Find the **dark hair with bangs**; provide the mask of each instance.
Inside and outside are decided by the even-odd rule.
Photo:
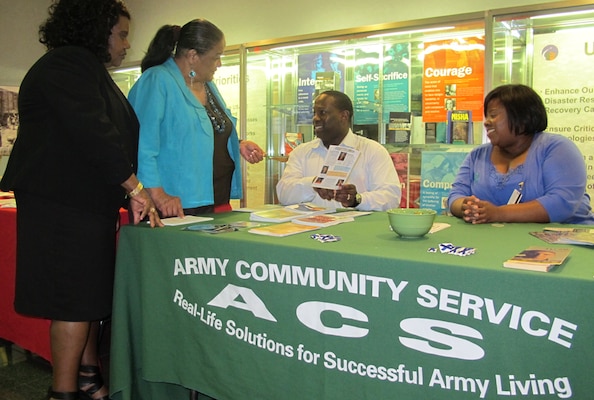
[[[488,93],[484,100],[484,116],[487,117],[489,103],[494,100],[498,100],[506,110],[510,131],[517,135],[533,135],[546,129],[548,122],[546,109],[540,96],[531,88],[525,85],[517,84],[510,84],[499,86]]]
[[[103,64],[112,60],[108,47],[108,43],[112,28],[118,23],[120,16],[130,19],[130,15],[123,2],[116,0],[56,0],[49,8],[49,18],[39,27],[39,40],[48,50],[65,46],[78,46],[86,48],[95,54]]]

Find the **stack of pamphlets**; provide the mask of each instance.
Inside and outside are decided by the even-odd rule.
[[[338,212],[334,209],[330,209],[308,203],[302,203],[296,205],[255,211],[250,214],[250,220],[262,222],[274,222],[272,225],[254,227],[247,232],[263,235],[282,237],[318,229],[335,225],[346,222],[353,222],[355,217],[371,214],[373,212],[353,210]]]
[[[281,223],[257,227],[250,229],[248,232],[261,235],[281,237],[287,236],[310,231],[320,228],[318,226],[297,224],[293,222],[284,222],[286,223]]]
[[[314,226],[321,227],[326,227],[346,222],[350,222],[354,221],[354,217],[341,216],[342,213],[336,213],[332,214],[321,214],[302,217],[296,218],[291,221],[297,224]]]
[[[261,210],[250,213],[250,220],[253,221],[278,223],[291,221],[296,218],[334,212],[335,210],[307,203],[302,203],[284,207]]]

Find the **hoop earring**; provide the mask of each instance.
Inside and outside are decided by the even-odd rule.
[[[192,69],[191,69],[188,74],[188,76],[190,79],[190,86],[192,89],[193,85],[193,81],[196,75],[196,72]]]

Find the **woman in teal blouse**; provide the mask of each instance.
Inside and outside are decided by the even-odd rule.
[[[264,153],[258,145],[249,141],[239,141],[234,118],[212,80],[217,68],[221,66],[221,59],[225,46],[224,34],[213,24],[201,18],[189,22],[182,27],[169,25],[161,27],[150,45],[141,65],[143,73],[130,92],[129,99],[137,114],[140,122],[140,133],[138,163],[138,176],[154,200],[162,217],[203,214],[222,209],[230,209],[228,200],[242,198],[242,184],[240,162],[240,155],[252,164],[263,160]]]

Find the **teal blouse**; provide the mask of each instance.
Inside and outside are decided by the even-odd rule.
[[[214,130],[205,108],[191,92],[174,60],[170,58],[165,63],[150,68],[144,72],[132,88],[128,96],[140,122],[140,133],[138,157],[138,178],[147,188],[162,187],[168,194],[180,197],[183,208],[192,208],[214,204],[213,173]],[[238,199],[242,197],[242,184],[240,162],[239,141],[236,129],[236,118],[232,116],[215,84],[208,81],[209,87],[233,124],[227,147],[230,155],[236,165],[231,184],[231,199]]]

